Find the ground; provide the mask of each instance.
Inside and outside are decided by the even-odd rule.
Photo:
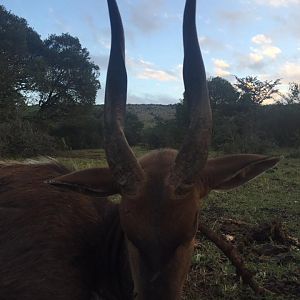
[[[276,167],[242,187],[225,193],[218,193],[212,192],[204,202],[201,215],[202,220],[236,246],[240,252],[247,266],[256,274],[255,278],[260,285],[272,291],[263,298],[255,295],[249,287],[242,284],[240,278],[235,274],[235,269],[225,256],[209,241],[199,233],[197,237],[196,250],[194,255],[183,298],[187,300],[206,299],[288,299],[300,299],[300,250],[299,246],[300,226],[300,155],[288,154]],[[60,153],[59,160],[68,165],[77,169],[95,166],[102,166],[106,165],[104,152],[100,150],[85,150]],[[146,151],[137,147],[135,150],[138,156]]]

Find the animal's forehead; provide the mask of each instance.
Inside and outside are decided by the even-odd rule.
[[[161,150],[155,150],[150,152],[139,159],[139,162],[141,166],[148,176],[155,175],[161,175],[161,176],[165,175],[169,173],[174,164],[177,153],[177,151],[172,149],[165,149]]]
[[[194,191],[186,195],[188,199],[182,199],[182,201],[176,201],[178,197],[175,194],[174,186],[169,183],[169,176],[174,166],[175,160],[177,155],[177,151],[172,149],[164,149],[160,150],[156,150],[152,151],[140,158],[139,162],[145,173],[145,181],[140,186],[137,194],[132,197],[123,196],[123,204],[128,205],[128,210],[134,210],[151,214],[157,212],[161,214],[170,213],[170,211],[185,210],[191,205],[193,206],[194,202],[191,198],[195,198]]]
[[[196,195],[192,192],[187,198],[176,198],[171,188],[167,185],[163,185],[161,180],[157,177],[149,181],[141,190],[139,195],[133,198],[127,198],[125,195],[122,199],[120,207],[121,207],[121,214],[127,215],[126,219],[130,221],[135,220],[139,220],[139,224],[151,224],[154,226],[161,226],[166,223],[171,224],[185,222],[186,218],[190,218],[198,210],[198,203]]]
[[[124,195],[121,202],[121,214],[123,214],[124,220],[130,222],[138,220],[141,227],[150,225],[161,228],[166,227],[176,222],[179,224],[187,222],[187,218],[193,217],[193,215],[197,210],[197,203],[195,195],[192,193],[188,195],[187,199],[177,199],[174,191],[174,187],[168,184],[168,176],[174,164],[177,153],[176,150],[165,149],[167,150],[157,150],[149,153],[140,159],[140,163],[143,168],[146,175],[146,179],[144,183],[140,188],[138,192],[133,198]]]

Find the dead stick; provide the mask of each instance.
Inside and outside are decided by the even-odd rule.
[[[233,224],[236,225],[241,226],[239,225],[251,226],[253,227],[254,225],[243,221],[231,219],[229,218],[222,218],[222,220],[221,218],[222,222],[228,222]]]
[[[228,242],[222,237],[202,223],[199,223],[199,230],[210,240],[226,255],[235,267],[238,275],[242,277],[243,282],[251,287],[256,294],[263,294],[269,291],[259,286],[253,277],[254,276],[251,271],[247,269],[241,257],[233,245]]]

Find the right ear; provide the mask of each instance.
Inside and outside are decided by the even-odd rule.
[[[275,166],[279,161],[279,157],[272,157],[260,155],[250,154],[241,154],[237,155],[224,156],[220,158],[212,159],[208,160],[202,176],[203,181],[208,185],[209,190],[228,190],[239,186],[251,180],[262,173],[271,168]]]
[[[88,169],[77,171],[61,176],[48,180],[45,182],[54,185],[64,187],[79,191],[85,193],[93,193],[99,196],[104,197],[119,193],[119,188],[113,179],[112,173],[109,168],[91,168]]]

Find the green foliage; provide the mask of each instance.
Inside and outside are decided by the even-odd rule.
[[[281,103],[286,104],[291,104],[300,103],[300,84],[298,84],[294,82],[290,82],[289,85],[289,91],[287,95],[282,95],[282,98]]]
[[[41,131],[37,128],[27,121],[17,119],[13,121],[0,123],[0,157],[13,157],[17,158],[22,157],[32,157],[36,156],[41,155],[53,154],[55,150],[61,146],[56,139]]]
[[[75,149],[98,148],[103,147],[102,128],[102,120],[97,119],[92,112],[87,112],[83,114],[79,114],[75,113],[69,115],[60,121],[52,123],[52,125],[49,129],[49,133],[53,136],[61,138],[64,142],[67,148],[71,149]]]
[[[143,130],[144,125],[139,119],[136,114],[135,114],[131,112],[127,112],[126,114],[125,123],[125,133],[128,143],[132,146],[134,146],[141,142],[142,128]]]
[[[213,108],[219,105],[226,104],[234,104],[238,102],[239,96],[239,92],[234,88],[230,82],[223,78],[219,77],[214,77],[209,79],[207,83],[211,102],[211,104]]]
[[[294,149],[287,154],[287,158],[292,158],[297,159],[295,158],[300,159],[300,146],[298,149]]]
[[[277,87],[280,83],[280,79],[272,80],[268,80],[262,81],[257,78],[258,77],[248,76],[244,78],[240,78],[236,76],[237,83],[235,85],[238,89],[240,93],[240,97],[239,101],[243,102],[247,102],[250,104],[262,104],[265,100],[269,100],[275,95],[279,93],[279,91]]]
[[[166,121],[174,119],[175,113],[175,112],[177,105],[173,105],[151,104],[128,104],[127,107],[127,112],[132,113],[138,116],[139,120],[143,123],[145,128],[152,127],[153,127],[156,122],[157,119],[165,120]]]
[[[265,106],[261,107],[259,117],[259,121],[261,125],[261,130],[265,131],[265,139],[273,139],[276,143],[278,147],[300,147],[300,104],[291,104],[289,105],[273,105]]]
[[[73,148],[98,147],[102,145],[102,122],[92,113],[97,91],[100,87],[99,78],[99,67],[91,61],[87,49],[83,48],[78,39],[67,34],[49,36],[46,40],[42,41],[37,33],[29,27],[25,19],[20,18],[9,12],[2,6],[0,6],[0,106],[1,148],[0,155],[25,156],[50,153],[56,146],[56,138],[63,140],[66,146]],[[40,110],[33,109],[29,114],[27,104],[35,102],[37,96],[39,100]]]
[[[51,117],[56,114],[62,116],[69,107],[77,104],[90,105],[94,104],[97,91],[101,86],[98,80],[99,72],[99,67],[90,61],[88,50],[82,47],[78,39],[67,34],[63,34],[60,36],[52,35],[44,41],[44,54],[43,58],[44,62],[43,68],[38,83],[40,97],[39,104],[41,106],[42,112],[47,114],[47,117]]]
[[[254,103],[252,100],[246,101],[246,96],[241,95],[227,80],[218,78],[213,78],[208,81],[208,86],[213,99],[213,128],[212,149],[226,153],[245,153],[249,152],[260,153],[265,153],[280,147],[299,147],[300,141],[300,135],[299,131],[300,125],[300,104],[278,105],[267,105],[265,106],[257,105],[260,101]],[[173,147],[178,148],[181,144],[184,138],[189,122],[189,117],[187,103],[183,100],[176,105],[175,120],[165,120],[161,118],[157,118],[153,126],[144,129],[142,142],[150,148]],[[263,83],[256,80],[256,84],[262,88],[262,95],[259,94],[259,87],[255,88],[255,94],[258,99],[263,99],[266,95],[271,96],[275,90],[268,90],[268,87],[263,87]],[[278,80],[268,84],[269,87],[278,84]]]
[[[149,127],[144,130],[142,139],[142,143],[151,149],[163,148],[168,147],[176,148],[180,145],[181,139],[180,132],[177,125],[176,120],[165,120],[158,119],[153,127]]]
[[[87,49],[83,48],[77,38],[67,34],[49,36],[45,41],[41,41],[39,35],[27,25],[26,20],[13,15],[0,5],[0,101],[1,155],[8,155],[10,150],[12,155],[44,154],[58,144],[54,140],[63,141],[64,146],[69,149],[99,148],[103,146],[103,111],[101,106],[94,106],[97,91],[100,87],[99,78],[99,67],[92,62]],[[219,77],[211,78],[207,81],[213,110],[214,126],[213,130],[212,149],[228,153],[237,152],[265,152],[278,147],[300,147],[300,123],[299,84],[291,83],[288,94],[283,97],[282,105],[260,106],[262,102],[270,99],[278,93],[279,79],[262,81],[254,77],[249,76],[245,78],[236,78],[237,82],[234,86],[228,81]],[[179,104],[167,106],[161,105],[128,105],[128,111],[125,122],[125,133],[130,145],[142,144],[150,148],[180,147],[189,124],[189,116],[187,102],[183,99]],[[27,102],[33,103],[37,97],[39,101],[39,106],[28,107]],[[46,146],[42,147],[42,141]]]
[[[25,105],[26,97],[26,93],[34,91],[36,88],[35,84],[36,70],[39,63],[40,57],[42,50],[42,42],[38,34],[28,26],[26,20],[18,17],[8,11],[2,6],[0,6],[0,71],[0,120],[3,122],[16,117]]]

